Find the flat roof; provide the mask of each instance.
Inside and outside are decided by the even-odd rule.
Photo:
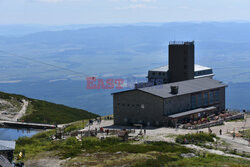
[[[15,143],[17,142],[13,141],[0,140],[0,150],[14,150],[15,148]]]
[[[206,78],[200,78],[189,80],[182,81],[178,82],[165,84],[153,86],[149,87],[139,88],[139,90],[155,95],[163,98],[167,98],[171,97],[178,96],[186,94],[194,93],[207,90],[219,88],[228,86],[219,81],[205,77]],[[171,86],[178,86],[178,94],[171,94]]]
[[[196,64],[195,63],[194,69],[195,73],[196,71],[211,70],[211,68],[203,66]],[[168,65],[164,66],[163,66],[149,70],[150,71],[154,71],[167,72],[169,70]]]
[[[200,108],[188,111],[175,114],[168,116],[170,118],[176,118],[185,116],[198,113],[207,111],[211,111],[217,108],[215,106],[211,106],[211,107],[204,108]]]
[[[114,93],[111,94],[117,94],[119,93],[131,91],[138,90],[154,95],[164,98],[167,98],[177,96],[194,93],[207,90],[219,88],[226,87],[227,85],[219,81],[205,77],[206,78],[200,78],[171,83],[159,85],[155,85],[155,86],[141,88],[128,90]],[[171,86],[178,86],[178,94],[171,94]]]

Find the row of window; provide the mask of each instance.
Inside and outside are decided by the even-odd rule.
[[[215,90],[215,91],[204,92],[192,95],[191,98],[191,108],[195,108],[204,106],[211,105],[215,103],[218,103],[219,101],[219,90]]]
[[[143,109],[145,108],[144,104],[127,104],[121,103],[117,103],[118,106],[129,107],[139,107]]]
[[[146,126],[148,126],[155,125],[157,126],[161,123],[158,121],[150,121],[136,120],[131,120],[127,118],[124,118],[123,122],[124,120],[124,123],[133,124],[142,124]]]
[[[205,75],[210,74],[212,74],[212,70],[206,70],[202,71],[197,71],[195,72],[195,76]]]
[[[152,74],[154,77],[157,73],[159,76],[163,75],[161,76],[165,76],[166,73],[164,72],[152,72]]]

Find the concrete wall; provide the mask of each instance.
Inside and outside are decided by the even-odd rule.
[[[177,44],[169,45],[169,78],[170,82],[176,82],[186,80],[195,78],[194,77],[194,45],[193,43],[189,43],[187,44]]]
[[[166,115],[166,116],[182,112],[184,112],[190,109],[191,106],[190,101],[191,95],[189,94],[187,95],[178,96],[166,99],[164,99],[164,115]]]
[[[149,122],[151,126],[162,126],[167,119],[167,116],[170,115],[191,110],[191,94],[184,95],[180,96],[177,96],[166,99],[161,98],[157,96],[137,90],[130,90],[132,91],[127,91],[119,93],[113,95],[113,104],[114,120],[114,124],[119,125],[127,125],[131,124],[140,123],[145,125]],[[202,106],[200,107],[216,106],[219,112],[225,110],[225,88],[213,89],[215,90],[219,90],[219,102],[214,104],[210,104],[207,106]],[[211,91],[207,90],[203,92]]]
[[[178,96],[166,99],[164,99],[164,115],[166,115],[166,116],[178,113],[183,112],[190,110],[191,110],[191,94],[187,94],[187,95]],[[202,106],[200,107],[216,106],[218,109],[218,111],[222,111],[225,110],[225,88],[222,88],[218,89],[212,89],[215,90],[219,90],[219,103],[217,103],[210,105],[206,106]],[[204,91],[202,92],[197,92],[200,93],[206,92],[208,91]]]
[[[130,90],[132,91],[123,92],[116,94],[113,95],[113,100],[114,120],[114,124],[119,125],[125,125],[139,123],[146,125],[150,122],[150,125],[156,126],[161,124],[163,120],[163,99],[154,95],[143,92],[139,90]]]
[[[219,105],[219,111],[224,111],[225,109],[225,96],[226,98],[225,93],[225,86],[224,88],[220,88],[219,91],[219,96],[220,100]]]

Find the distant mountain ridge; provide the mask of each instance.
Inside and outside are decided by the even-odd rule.
[[[229,84],[227,97],[228,101],[227,106],[231,108],[249,109],[249,103],[245,103],[245,100],[250,100],[246,93],[243,97],[241,92],[245,92],[249,89],[242,90],[246,85],[250,83],[250,23],[230,22],[218,22],[180,23],[168,23],[121,25],[92,26],[83,28],[54,31],[47,31],[25,34],[27,35],[16,37],[0,37],[0,66],[2,73],[0,73],[0,86],[2,91],[22,94],[29,97],[46,100],[74,107],[86,109],[89,111],[102,115],[112,114],[112,97],[110,94],[117,90],[90,90],[86,89],[86,77],[91,76],[97,76],[104,79],[108,76],[113,78],[118,77],[129,81],[142,82],[146,80],[144,76],[148,70],[168,64],[168,45],[169,41],[195,41],[195,63],[214,69],[215,79],[220,80],[226,83],[233,83],[233,87]],[[17,56],[1,52],[1,50],[10,52],[17,55]],[[53,65],[49,66],[45,63]]]

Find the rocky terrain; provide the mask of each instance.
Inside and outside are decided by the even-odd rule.
[[[0,99],[0,120],[17,121],[17,119],[22,117],[25,114],[27,106],[28,106],[28,102],[24,100],[20,101],[17,100],[13,98],[9,100],[4,99]]]

